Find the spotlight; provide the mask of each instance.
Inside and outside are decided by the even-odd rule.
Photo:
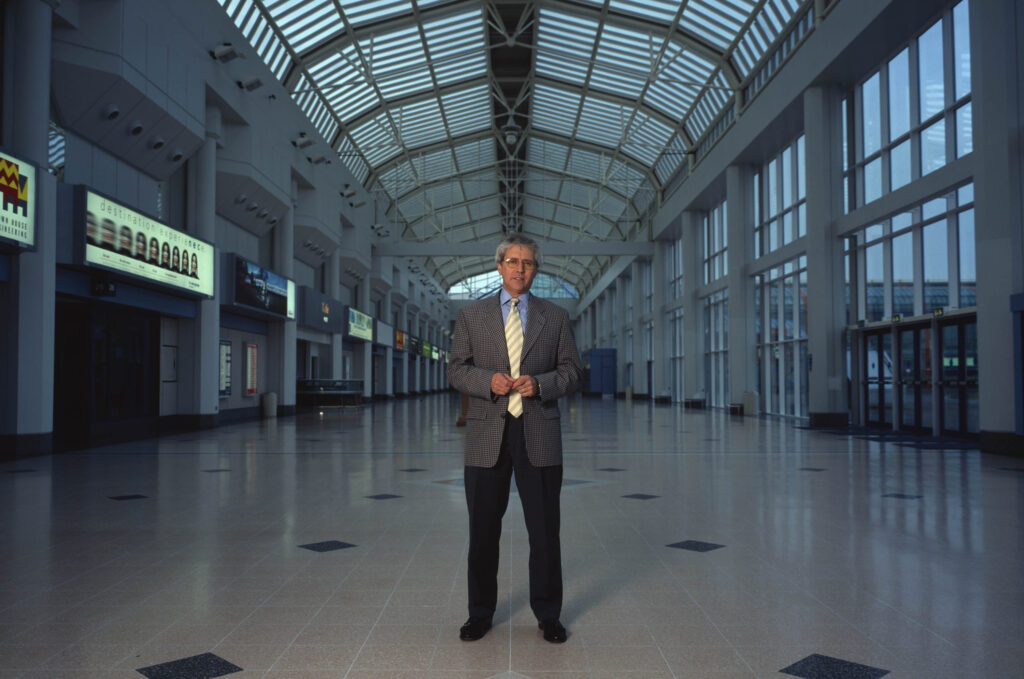
[[[110,121],[116,120],[120,115],[120,108],[114,103],[110,104],[104,109],[103,114],[106,119]]]
[[[357,201],[351,201],[349,202],[349,206],[353,208],[358,208],[364,206],[366,202],[365,200],[359,200]]]
[[[235,197],[234,202],[237,204],[241,204],[245,203],[248,199],[247,194],[241,193]]]
[[[307,161],[312,164],[316,165],[321,164],[327,162],[327,158],[322,155],[314,157],[307,157]]]
[[[157,136],[150,140],[150,145],[153,150],[158,150],[164,147],[166,142],[161,136]]]
[[[351,198],[356,195],[356,189],[350,184],[346,183],[343,190],[340,192],[343,197],[347,198]]]
[[[183,150],[175,149],[170,155],[169,157],[172,162],[178,162],[182,160],[184,156]]]
[[[258,203],[254,201],[255,202],[251,202],[247,205],[246,210],[250,212],[254,212],[259,208],[259,204]]]
[[[244,55],[236,50],[232,44],[227,42],[215,48],[209,52],[212,58],[217,60],[222,63],[226,63],[237,58],[244,58]]]
[[[243,81],[237,81],[236,83],[240,89],[243,89],[248,92],[251,92],[263,86],[261,79],[256,77]]]
[[[135,121],[128,126],[128,131],[131,136],[139,136],[144,130],[144,124],[140,121]]]
[[[314,143],[313,138],[308,135],[304,132],[300,132],[297,138],[296,138],[291,141],[292,145],[299,149],[303,149],[308,147]]]

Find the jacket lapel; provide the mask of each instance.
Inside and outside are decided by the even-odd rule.
[[[504,356],[506,365],[508,362],[505,336],[504,323],[499,295],[494,297],[492,303],[488,304],[485,313],[484,324],[487,332],[492,338],[495,347],[501,347],[497,351],[500,355]]]
[[[531,294],[522,354],[524,358],[538,338],[546,321],[544,314],[543,303],[537,296]]]

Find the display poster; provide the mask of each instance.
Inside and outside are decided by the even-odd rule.
[[[301,286],[299,290],[300,312],[298,321],[300,325],[331,333],[343,333],[345,324],[345,320],[344,306],[339,302],[307,286]]]
[[[422,356],[426,358],[430,358],[432,354],[432,345],[424,340],[422,343]]]
[[[231,340],[221,340],[220,341],[220,367],[219,394],[220,398],[226,398],[231,396],[231,364],[232,344]]]
[[[395,332],[395,348],[398,350],[405,351],[407,347],[406,346],[406,333],[397,329]]]
[[[369,341],[373,341],[373,318],[370,316],[350,307],[349,306],[348,335]]]
[[[24,247],[35,247],[36,219],[35,201],[36,189],[36,167],[26,162],[0,151],[0,194],[2,194],[2,208],[0,208],[0,240],[10,241]]]
[[[212,245],[189,234],[170,227],[90,191],[85,191],[85,264],[104,267],[159,284],[210,297],[214,295],[214,271],[215,249]]]
[[[390,348],[394,348],[394,334],[393,327],[381,321],[376,320],[375,343],[381,346]]]
[[[410,335],[406,336],[408,351],[414,356],[419,356],[421,352],[422,348],[421,341],[417,338]]]
[[[439,360],[439,348],[436,346],[432,346],[432,353],[431,358],[435,361]]]
[[[263,310],[289,318],[295,318],[295,291],[294,282],[241,257],[236,257],[235,274],[235,303],[254,308]]]
[[[258,346],[255,344],[246,344],[246,395],[253,395],[257,394],[258,388]]]

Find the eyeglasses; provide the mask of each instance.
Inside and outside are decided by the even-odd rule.
[[[537,268],[537,261],[530,259],[521,260],[517,258],[507,258],[502,261],[507,265],[513,268],[517,268],[521,263],[525,270],[533,270]]]

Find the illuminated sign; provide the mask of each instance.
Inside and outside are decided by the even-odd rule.
[[[246,395],[255,395],[258,390],[258,345],[254,344],[246,344]]]
[[[231,394],[231,361],[232,341],[222,339],[220,342],[220,369],[219,394],[220,398],[228,398]]]
[[[430,358],[432,355],[432,345],[424,340],[422,343],[422,355],[427,358]]]
[[[215,250],[212,245],[189,234],[172,228],[90,191],[85,191],[85,264],[107,268],[159,284],[210,297],[214,295],[214,268]]]
[[[370,316],[350,307],[349,306],[348,321],[348,335],[370,341],[373,339],[373,318]]]
[[[431,350],[432,350],[431,358],[436,361],[439,359],[439,348],[436,346],[432,346]]]
[[[295,318],[295,285],[293,281],[240,257],[235,257],[235,303],[291,318]]]
[[[36,219],[35,200],[36,170],[33,165],[2,152],[0,152],[0,212],[0,240],[9,241],[24,247],[33,247],[35,243]]]
[[[298,321],[300,325],[331,333],[342,333],[344,329],[344,306],[340,303],[307,286],[301,286],[299,290],[299,312]]]
[[[407,335],[403,331],[395,330],[395,348],[399,350],[405,351],[407,347],[406,344],[406,339]]]
[[[406,337],[406,345],[408,349],[413,356],[420,356],[422,349],[422,345],[420,339],[407,334]]]

